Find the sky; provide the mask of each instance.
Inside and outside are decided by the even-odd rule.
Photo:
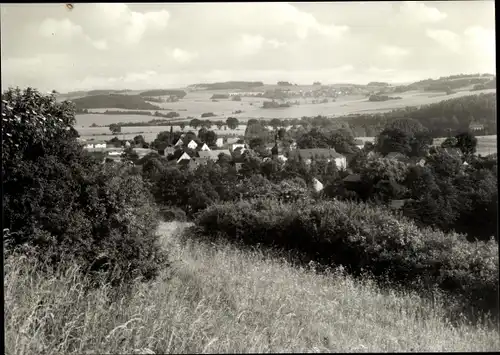
[[[319,80],[323,84],[346,83],[366,84],[371,81],[403,83],[461,73],[495,73],[495,34],[494,1],[394,2],[251,3],[175,3],[127,4],[113,3],[75,4],[71,11],[63,4],[1,4],[1,84],[4,89],[10,86],[31,86],[44,91],[56,90],[60,92],[96,89],[126,89],[177,88],[192,84],[235,80],[258,81],[273,84],[280,80],[307,85]]]

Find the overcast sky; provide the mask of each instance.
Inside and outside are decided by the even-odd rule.
[[[65,91],[106,88],[135,89],[180,87],[194,83],[233,80],[250,80],[271,83],[282,80],[308,84],[318,80],[325,84],[347,82],[364,84],[370,81],[406,82],[452,74],[486,72],[495,74],[495,25],[493,1],[445,1],[435,2],[256,3],[108,4],[75,4],[71,12],[62,4],[1,4],[1,62],[2,86],[33,86],[44,91],[52,90]]]

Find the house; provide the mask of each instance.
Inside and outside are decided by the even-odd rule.
[[[389,152],[385,157],[385,158],[393,160],[406,161],[407,159],[407,158],[404,154],[397,152]]]
[[[99,144],[98,143],[94,145],[94,148],[100,149],[104,149],[106,148],[106,144],[105,143]]]
[[[289,147],[290,150],[294,150],[297,149],[297,144],[296,142],[292,142]]]
[[[179,140],[176,142],[174,146],[176,147],[180,147],[184,144],[182,139],[180,137]]]
[[[237,173],[238,172],[241,170],[243,163],[235,163],[235,167]]]
[[[150,153],[154,152],[156,151],[151,149],[145,148],[133,148],[133,151],[141,158],[145,156]]]
[[[313,187],[316,192],[321,192],[319,191],[323,190],[324,186],[318,179],[314,178],[313,179]]]
[[[419,157],[413,157],[409,159],[409,162],[412,164],[417,165],[422,167],[425,166],[426,162],[425,158]]]
[[[361,182],[362,179],[360,174],[351,174],[349,175],[343,179],[343,182],[348,183],[357,183]]]
[[[462,158],[463,156],[463,155],[462,151],[458,148],[445,148],[437,146],[438,147],[433,147],[436,153],[446,154],[447,155],[457,158]]]
[[[110,151],[109,153],[108,151],[108,156],[121,156],[122,152],[118,151]]]
[[[289,159],[288,158],[281,154],[277,156],[277,159],[283,162],[285,162]]]
[[[326,159],[328,162],[335,161],[337,168],[342,169],[346,169],[347,165],[346,157],[338,153],[333,149],[316,148],[314,149],[300,149],[294,150],[289,153],[289,159],[297,159],[301,158],[307,163],[305,164],[310,164],[315,157],[322,158]]]
[[[484,130],[484,125],[479,123],[471,123],[469,126],[469,130],[474,131],[479,131]]]
[[[130,142],[128,141],[125,142],[125,147],[128,148],[131,146]]]
[[[94,145],[92,144],[87,144],[83,147],[86,149],[93,149],[94,147]]]
[[[235,137],[228,137],[227,140],[227,144],[233,144],[237,143],[240,139],[241,138]]]
[[[207,145],[205,142],[202,147],[199,149],[202,151],[209,151],[211,150]]]
[[[166,156],[171,155],[169,154],[174,154],[175,150],[175,148],[173,147],[166,147],[162,150],[158,150],[159,155]]]
[[[216,142],[216,146],[219,148],[221,148],[224,144],[224,139],[222,138],[217,138]]]
[[[191,149],[196,149],[198,145],[194,140],[192,140],[188,143],[187,147]]]
[[[234,151],[239,148],[241,148],[241,153],[242,153],[246,150],[246,146],[245,144],[237,143],[236,144],[232,144],[232,150]]]
[[[200,159],[202,159],[216,161],[219,159],[219,155],[222,153],[227,155],[231,158],[231,154],[229,150],[212,150],[210,151],[200,151],[198,152]]]
[[[190,163],[188,162],[192,159],[191,158],[188,154],[184,152],[181,156],[177,161],[178,165],[180,163]]]
[[[359,149],[363,149],[364,147],[364,142],[362,140],[358,139],[357,138],[354,142],[354,143]]]

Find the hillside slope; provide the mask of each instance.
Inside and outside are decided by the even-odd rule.
[[[171,253],[172,267],[154,282],[135,284],[128,294],[121,292],[113,299],[109,288],[101,288],[86,295],[80,290],[85,281],[77,269],[60,271],[50,277],[34,274],[27,259],[18,260],[16,264],[6,264],[5,291],[5,324],[6,354],[42,353],[188,353],[271,352],[339,352],[468,351],[500,351],[498,331],[463,324],[455,327],[445,320],[438,300],[432,306],[414,294],[381,293],[369,280],[362,283],[338,272],[325,277],[310,270],[299,269],[261,251],[247,252],[225,244],[210,245],[180,237],[179,233],[187,224],[163,223],[159,229],[164,245]],[[28,275],[20,277],[22,271]]]
[[[86,109],[116,108],[135,110],[154,110],[161,108],[157,106],[145,101],[143,97],[139,95],[130,95],[108,94],[102,94],[100,95],[87,96],[71,100],[76,106],[77,110]]]

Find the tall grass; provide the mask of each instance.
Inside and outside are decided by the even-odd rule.
[[[500,333],[480,325],[472,326],[465,323],[453,326],[446,320],[439,296],[433,304],[410,292],[381,292],[371,280],[357,281],[339,271],[326,275],[320,275],[309,269],[297,268],[265,251],[244,251],[223,243],[212,244],[187,238],[180,238],[178,231],[186,225],[173,222],[161,225],[162,242],[171,253],[173,266],[154,281],[133,283],[131,289],[115,291],[106,286],[86,292],[84,287],[89,281],[76,265],[62,266],[50,273],[38,273],[34,262],[25,257],[8,258],[5,264],[5,354],[110,353],[181,353],[270,352],[337,352],[440,351],[500,351]]]

